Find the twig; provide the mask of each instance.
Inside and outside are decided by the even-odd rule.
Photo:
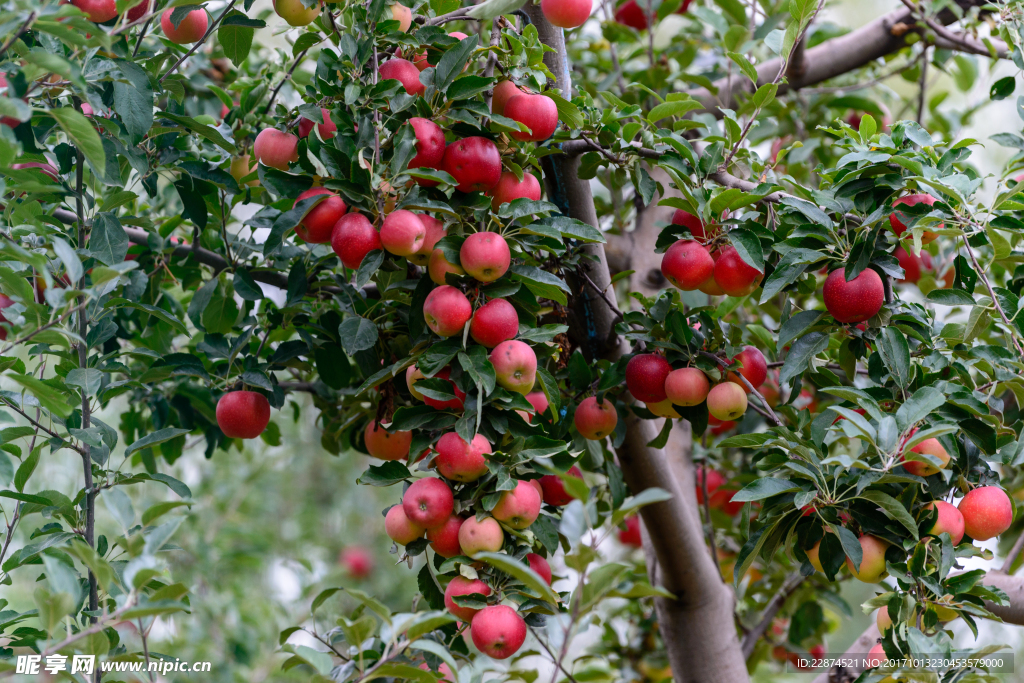
[[[190,56],[204,44],[209,37],[221,22],[232,9],[237,0],[232,0],[216,19],[211,23],[203,37],[196,43],[180,58],[171,67],[159,80],[161,83],[170,75]]]
[[[41,332],[65,321],[70,316],[83,309],[89,302],[85,302],[71,309],[63,314],[57,319],[43,325],[26,335],[7,344],[0,352],[0,356],[7,354],[12,348],[31,339]]]
[[[272,92],[265,109],[264,114],[269,112],[279,92],[285,83],[290,80],[297,66],[304,57],[308,51],[308,49],[302,51],[297,55],[288,71]]]
[[[2,57],[15,41],[19,39],[30,27],[34,22],[37,17],[37,13],[34,10],[14,35],[6,41],[0,49],[0,57]]]
[[[556,656],[547,643],[541,638],[533,627],[530,627],[531,632],[533,632],[535,638],[542,647],[548,654],[559,669],[564,673],[568,680],[573,683],[577,683],[576,679],[573,676],[564,666],[561,661],[558,661]]]
[[[1007,327],[1012,341],[1022,359],[1024,359],[1024,352],[1014,331],[1014,327],[1006,314],[995,293],[986,271],[981,268],[977,259],[965,236],[963,243],[975,270],[982,279],[986,287],[990,297],[1002,320]]]
[[[125,605],[117,610],[96,621],[92,626],[68,637],[64,640],[44,650],[40,654],[44,659],[48,656],[59,652],[76,642],[94,634],[101,632],[120,618],[120,616],[133,607],[135,603],[135,597],[133,593],[129,598]],[[0,676],[6,678],[14,675],[15,671],[12,669],[3,672]]]
[[[133,59],[137,56],[140,49],[143,41],[147,33],[152,19],[148,19],[143,26],[139,34],[136,45],[133,51],[132,55]]]
[[[492,26],[489,45],[492,48],[496,47],[500,40],[501,30],[500,17],[495,17],[492,21]],[[485,79],[493,76],[495,66],[497,62],[497,58],[496,53],[492,50],[489,55],[485,65],[484,74]],[[489,89],[485,94],[485,108],[490,111],[492,103],[493,93],[493,89]]]
[[[13,409],[21,415],[35,427],[54,438],[59,439],[66,442],[64,437],[62,437],[57,433],[43,425],[29,416],[23,409],[13,403],[7,397],[0,395],[0,401]],[[82,448],[68,442],[67,446],[82,454]]]
[[[747,633],[743,639],[741,647],[745,659],[749,659],[755,648],[757,643],[767,630],[772,621],[787,600],[806,579],[801,573],[797,572],[787,577],[783,584],[766,607],[757,625]]]
[[[474,8],[470,6],[468,7],[464,7],[459,9],[424,21],[425,26],[437,26],[448,22],[467,18],[468,13]]]
[[[1008,47],[1002,41],[990,40],[993,46],[992,50],[965,34],[959,34],[949,30],[934,20],[926,16],[920,6],[910,0],[901,0],[906,7],[919,16],[921,20],[938,36],[950,44],[945,47],[983,56],[1002,58],[1008,54]]]
[[[624,319],[624,315],[602,290],[594,283],[586,272],[581,272],[585,280],[601,297],[619,319]]]
[[[1024,531],[1023,529],[1016,541],[1004,561],[1004,562],[999,571],[1005,574],[1009,574],[1014,563],[1024,547]]]

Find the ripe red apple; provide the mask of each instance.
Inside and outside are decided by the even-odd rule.
[[[527,633],[527,626],[525,622],[513,608],[503,604],[487,606],[478,612],[472,619],[470,629],[472,640],[478,650],[495,659],[507,659],[517,652],[525,640]]]
[[[486,597],[491,595],[491,589],[486,583],[478,579],[470,579],[460,576],[456,576],[449,583],[445,590],[444,603],[449,612],[464,622],[470,622],[479,610],[469,607],[460,607],[454,601],[455,597],[477,594]]]
[[[710,296],[721,296],[726,294],[724,290],[715,279],[714,274],[698,287],[698,290]],[[716,265],[721,255],[722,251],[721,249],[715,249],[711,254],[711,256]]]
[[[443,222],[427,214],[421,213],[416,214],[424,226],[425,232],[422,244],[416,253],[405,257],[411,262],[420,266],[428,266],[430,258],[437,242],[447,234],[445,227]]]
[[[402,505],[406,515],[411,522],[428,530],[444,525],[453,512],[454,506],[454,498],[451,490],[445,482],[438,478],[424,478],[416,481],[408,488],[403,496]]]
[[[442,285],[446,284],[445,276],[448,272],[457,275],[464,275],[465,271],[460,265],[453,264],[446,259],[443,250],[435,248],[432,252],[428,264],[428,273],[431,279],[435,284]]]
[[[131,8],[127,11],[127,22],[129,23],[137,21],[150,12],[150,0],[144,0],[143,2]]]
[[[543,94],[524,94],[514,96],[507,101],[504,108],[504,116],[527,126],[531,132],[516,131],[509,134],[518,141],[541,141],[546,140],[554,134],[558,124],[558,113],[556,103],[550,98]],[[575,0],[560,0],[570,2]]]
[[[898,217],[898,210],[895,208],[900,205],[913,206],[921,203],[931,207],[936,202],[935,198],[926,194],[913,194],[896,199],[892,203],[893,207],[897,212],[890,215],[890,225],[898,237],[902,237],[907,228],[906,224]],[[922,236],[922,244],[926,245],[938,238],[938,234],[932,231],[924,230]],[[941,229],[945,226],[941,222],[937,228]]]
[[[378,232],[364,215],[357,213],[347,213],[336,222],[331,232],[331,246],[346,268],[357,269],[369,252],[383,249]]]
[[[971,490],[958,504],[958,509],[963,516],[965,532],[974,540],[983,541],[996,537],[1008,529],[1013,520],[1013,507],[1009,498],[1003,490],[996,486],[983,486]]]
[[[578,407],[574,415],[574,424],[578,432],[585,438],[589,440],[602,440],[613,432],[618,422],[618,416],[613,403],[606,398],[598,405],[596,397],[591,396],[583,400]]]
[[[706,400],[709,413],[720,420],[729,421],[739,419],[746,412],[748,403],[746,393],[738,384],[726,381],[711,388]]]
[[[161,16],[161,27],[167,39],[172,42],[180,45],[191,44],[197,42],[202,39],[208,29],[208,16],[205,10],[201,9],[190,11],[175,29],[170,17],[174,9],[166,9]],[[112,7],[112,11],[116,16],[116,7]]]
[[[71,0],[71,4],[79,9],[86,14],[90,21],[97,23],[103,23],[112,19],[117,16],[116,4],[114,0]]]
[[[466,395],[455,383],[448,380],[455,397],[456,398],[443,401],[433,399],[427,396],[423,395],[423,401],[428,405],[437,409],[444,410],[462,410],[464,407],[464,402]],[[451,370],[448,366],[434,374],[436,378],[445,379],[449,379]]]
[[[741,363],[739,374],[746,379],[754,389],[760,388],[767,379],[767,362],[762,352],[755,347],[748,345],[731,360],[735,363]],[[742,387],[746,393],[750,392],[735,372],[729,372],[728,380],[734,382]]]
[[[497,280],[505,274],[510,266],[511,256],[507,242],[500,234],[492,232],[478,232],[467,236],[460,249],[460,259],[461,265],[469,275],[482,282],[491,282]]]
[[[445,558],[450,558],[461,554],[461,549],[459,541],[459,531],[464,521],[462,517],[452,514],[443,524],[437,527],[427,529],[426,536],[435,553]]]
[[[397,543],[404,546],[423,537],[424,529],[410,520],[406,514],[402,503],[389,508],[385,518],[385,529],[388,536]]]
[[[889,545],[886,541],[870,535],[861,535],[859,539],[862,550],[862,560],[859,567],[854,567],[850,559],[846,559],[847,566],[853,575],[859,580],[865,583],[879,583],[886,575],[885,552]]]
[[[546,559],[535,553],[530,553],[525,557],[531,569],[539,575],[550,586],[552,582],[552,571],[550,566]]]
[[[869,668],[881,666],[888,660],[888,658],[881,643],[877,643],[870,650],[865,660],[866,667]]]
[[[390,213],[385,217],[380,232],[380,240],[386,250],[391,253],[400,256],[409,256],[415,254],[422,247],[426,234],[426,228],[418,215],[409,210],[397,210]]]
[[[441,285],[430,292],[424,303],[423,312],[426,323],[431,330],[442,337],[450,337],[460,334],[472,315],[472,306],[464,294],[456,288],[448,285]]]
[[[525,395],[532,389],[536,379],[537,363],[536,354],[528,344],[517,340],[510,340],[499,343],[491,352],[489,358],[495,370],[497,384],[507,390]]]
[[[536,487],[525,481],[520,480],[516,483],[516,488],[510,491],[504,491],[492,511],[494,518],[505,523],[514,529],[520,530],[528,528],[538,517],[541,509],[541,495]]]
[[[744,262],[735,247],[729,246],[721,250],[720,254],[714,265],[714,279],[724,292],[730,296],[739,297],[748,295],[757,289],[763,277],[762,272]]]
[[[240,185],[243,178],[257,171],[257,160],[252,160],[250,154],[242,154],[232,159],[229,168],[229,172]],[[258,177],[245,183],[251,187],[259,186],[260,182]]]
[[[636,0],[626,0],[628,1],[619,6],[615,12],[614,18],[617,23],[639,30],[645,30],[648,25],[648,19],[645,11]]]
[[[526,198],[536,201],[541,200],[541,191],[540,184],[536,176],[526,171],[521,182],[513,172],[502,172],[498,183],[490,193],[492,197],[492,209],[497,212],[502,204],[511,202],[520,198]]]
[[[504,533],[499,523],[492,517],[487,517],[478,522],[475,516],[471,516],[464,521],[459,532],[459,541],[463,555],[472,557],[481,552],[499,552],[504,544]]]
[[[381,80],[395,79],[399,81],[407,93],[414,96],[424,94],[425,86],[419,79],[420,71],[414,64],[405,59],[395,57],[380,65],[379,72]]]
[[[716,470],[707,470],[705,467],[701,466],[696,469],[695,477],[696,483],[696,495],[698,505],[704,505],[704,499],[703,490],[705,472],[707,477],[707,489],[709,497],[709,506],[711,502],[710,497],[727,481],[725,476]]]
[[[492,189],[498,184],[501,174],[501,156],[494,142],[488,138],[473,136],[455,141],[446,147],[441,167],[456,180],[458,190],[465,193],[477,191],[486,192]]]
[[[329,110],[325,108],[321,108],[323,123],[317,123],[304,117],[300,118],[298,124],[298,133],[300,138],[306,138],[315,126],[323,140],[328,140],[336,136],[337,126],[331,119]]]
[[[544,504],[560,507],[569,504],[574,498],[567,492],[563,480],[558,475],[545,475],[540,478],[539,482],[542,492],[542,496]],[[582,480],[582,471],[576,466],[572,466],[568,471],[568,475]]]
[[[15,302],[5,294],[0,293],[0,311],[12,305]],[[0,340],[7,340],[7,328],[0,326]],[[10,321],[0,312],[0,323],[5,323],[10,324]]]
[[[862,271],[857,277],[850,281],[846,280],[844,269],[840,268],[831,272],[826,279],[823,289],[823,296],[826,309],[838,322],[847,324],[865,322],[878,313],[884,302],[884,289],[882,281],[878,273],[869,268]]]
[[[260,162],[269,167],[276,168],[287,172],[289,163],[294,163],[298,161],[298,153],[297,148],[298,140],[296,136],[271,128],[266,128],[257,135],[253,148],[253,153]]]
[[[402,32],[407,32],[411,26],[412,22],[412,12],[410,8],[397,2],[390,6],[393,20],[398,21],[400,25],[398,30]]]
[[[306,8],[300,0],[273,0],[273,5],[275,12],[289,24],[294,27],[298,27],[305,26],[313,22],[319,14],[321,5],[317,4],[310,8]]]
[[[635,355],[627,364],[625,375],[627,388],[634,398],[645,403],[657,403],[666,399],[665,381],[673,369],[666,359],[658,354],[648,353]]]
[[[271,411],[269,402],[265,395],[252,391],[232,391],[222,395],[217,404],[216,415],[218,425],[226,437],[233,438],[252,439],[261,435],[269,423]]]
[[[360,579],[365,578],[370,575],[374,566],[373,557],[369,550],[361,546],[351,546],[343,548],[339,556],[339,562],[344,568],[346,572],[351,578]]]
[[[618,536],[619,541],[625,545],[637,548],[641,547],[642,542],[639,516],[633,515],[624,519],[625,529],[619,529]]]
[[[950,456],[940,442],[934,438],[929,438],[915,445],[911,450],[913,452],[933,456],[939,459],[942,463],[943,469],[950,460]],[[925,477],[938,473],[940,469],[927,462],[910,460],[904,460],[904,467],[910,474]]]
[[[958,508],[944,501],[938,500],[927,504],[924,509],[928,511],[933,509],[937,510],[937,520],[926,533],[937,536],[944,532],[950,535],[953,545],[959,545],[965,533],[965,518]]]
[[[368,423],[364,431],[364,440],[368,451],[371,456],[388,461],[404,459],[408,458],[412,435],[411,431],[397,431],[390,434],[374,420]]]
[[[888,612],[887,606],[883,605],[876,613],[876,624],[880,633],[884,634],[893,624]]]
[[[686,291],[693,291],[698,289],[708,278],[713,276],[716,264],[705,246],[693,240],[679,240],[668,249],[662,259],[661,270],[666,279],[679,289]]]
[[[541,7],[543,13],[548,22],[560,28],[571,29],[581,26],[590,16],[592,9],[592,0],[542,0]]]
[[[416,138],[416,154],[408,164],[408,169],[421,168],[439,169],[443,159],[446,146],[444,131],[440,126],[431,120],[419,117],[414,117],[408,120],[414,131]],[[438,182],[420,179],[416,179],[417,184],[427,187],[437,186]]]
[[[323,187],[314,187],[300,194],[294,203],[293,208],[301,201],[310,197],[321,195],[329,195],[326,199],[322,200],[311,209],[295,229],[297,234],[303,241],[308,243],[323,244],[331,241],[335,225],[347,211],[347,205],[341,197]]]
[[[901,244],[893,252],[905,274],[903,278],[898,280],[899,283],[910,283],[917,284],[920,279],[923,268],[923,260],[917,256],[906,251]],[[927,252],[922,252],[923,256]]]
[[[492,114],[503,115],[506,104],[513,97],[520,94],[529,93],[529,90],[518,86],[513,82],[509,80],[503,80],[494,86],[491,105]]]
[[[448,432],[441,436],[436,445],[436,450],[438,454],[435,465],[440,474],[450,480],[462,482],[473,482],[488,472],[487,462],[483,454],[491,454],[491,445],[486,438],[479,434],[475,435],[470,443],[465,442],[456,432]]]
[[[710,383],[706,375],[700,370],[696,368],[681,368],[671,371],[666,378],[664,386],[667,398],[672,404],[682,406],[695,406],[704,402],[710,390]]]
[[[716,224],[706,226],[700,218],[681,209],[677,209],[673,215],[672,224],[679,225],[688,228],[694,240],[702,244],[706,244],[718,236],[721,232],[721,226]]]
[[[519,326],[518,314],[513,306],[507,300],[498,298],[491,300],[476,310],[473,316],[470,326],[470,334],[474,341],[488,348],[493,348],[502,342],[512,339],[518,334]]]
[[[547,397],[542,390],[537,392],[533,392],[526,394],[526,399],[531,404],[538,415],[542,414],[547,410],[549,403]]]

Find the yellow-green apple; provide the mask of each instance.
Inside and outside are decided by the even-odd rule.
[[[592,0],[542,0],[541,7],[543,13],[548,22],[555,26],[566,29],[571,29],[581,26],[590,16],[592,9]]]
[[[481,552],[498,552],[502,548],[504,541],[504,533],[499,523],[492,517],[486,517],[478,522],[475,516],[471,516],[464,521],[459,531],[459,541],[463,555],[472,557]]]
[[[420,81],[420,70],[412,63],[405,59],[393,57],[379,66],[379,75],[382,80],[394,79],[400,82],[408,95],[423,95],[426,86]]]
[[[450,337],[460,334],[472,315],[472,306],[464,294],[456,288],[449,285],[441,285],[432,290],[428,295],[423,306],[423,312],[426,323],[430,329],[440,336],[445,337]]]
[[[966,534],[976,541],[983,541],[996,537],[1008,529],[1013,520],[1013,506],[1007,494],[998,486],[984,486],[972,489],[959,503],[958,508],[963,517]]]
[[[412,12],[410,8],[400,3],[397,2],[392,4],[390,8],[393,20],[398,21],[400,25],[398,30],[402,32],[407,32],[411,26],[412,22]]]
[[[649,402],[645,403],[646,408],[655,415],[661,417],[675,419],[682,417],[675,408],[671,400],[667,399],[657,402]]]
[[[361,546],[350,546],[342,549],[339,558],[339,562],[344,568],[349,577],[357,579],[366,578],[372,572],[374,564],[372,555],[369,550]]]
[[[242,154],[232,159],[229,169],[230,174],[241,184],[243,178],[257,171],[257,162],[251,159],[250,154]],[[246,184],[251,187],[259,186],[260,182],[258,177],[247,182]]]
[[[890,546],[887,542],[874,536],[865,534],[860,536],[859,540],[862,550],[862,560],[859,567],[854,567],[853,563],[848,556],[845,563],[853,575],[859,580],[866,583],[879,583],[887,574],[885,556],[886,549]]]
[[[420,266],[428,266],[430,258],[437,242],[447,234],[443,222],[427,214],[419,213],[418,216],[425,228],[425,232],[423,242],[417,252],[407,257],[410,262]]]
[[[384,249],[379,234],[366,217],[362,213],[345,213],[335,224],[331,234],[331,246],[346,268],[358,269],[366,255],[372,251]]]
[[[723,249],[715,262],[714,269],[714,278],[719,287],[728,295],[738,297],[749,295],[758,288],[764,273],[743,261],[735,247],[729,246]]]
[[[460,576],[456,576],[449,583],[445,590],[444,597],[444,603],[449,612],[464,622],[470,622],[479,610],[474,608],[458,606],[453,598],[475,594],[486,597],[491,595],[491,589],[486,583],[478,579],[470,579]]]
[[[306,138],[315,126],[320,136],[324,141],[332,138],[336,135],[337,125],[332,121],[329,110],[325,108],[321,108],[323,123],[316,123],[310,119],[303,117],[299,119],[298,126],[298,133],[300,138]]]
[[[901,220],[899,211],[895,208],[900,205],[913,206],[920,204],[931,206],[936,202],[935,198],[926,194],[913,194],[896,199],[892,203],[895,212],[890,215],[890,224],[893,230],[898,237],[902,237],[903,233],[907,230],[907,225]],[[924,229],[921,241],[925,246],[938,238],[938,233]],[[940,223],[937,229],[942,229],[945,225]]]
[[[489,358],[495,370],[497,384],[507,390],[525,395],[532,389],[536,379],[537,363],[536,354],[528,344],[517,340],[510,340],[499,343],[491,352]]]
[[[893,624],[888,612],[887,606],[883,605],[876,613],[876,624],[880,633],[884,634]]]
[[[541,141],[546,140],[554,134],[558,124],[558,113],[556,103],[550,98],[543,94],[529,94],[523,93],[512,97],[505,103],[504,116],[524,125],[529,128],[530,132],[518,131],[510,133],[513,138],[520,141]]]
[[[526,171],[521,182],[514,172],[502,172],[498,183],[490,193],[492,197],[492,209],[497,212],[502,204],[511,202],[520,198],[525,198],[537,201],[541,200],[541,191],[540,184],[536,176]]]
[[[298,236],[305,242],[309,243],[322,244],[330,242],[335,225],[347,211],[347,205],[341,197],[323,187],[314,187],[301,193],[295,201],[293,207],[303,200],[313,196],[327,195],[326,199],[320,201],[309,211],[295,229]]]
[[[494,142],[488,138],[472,136],[455,141],[446,147],[441,169],[449,173],[456,181],[458,190],[465,193],[477,191],[486,192],[492,190],[499,182],[501,175],[501,156]]]
[[[927,455],[937,458],[941,463],[941,467],[936,467],[932,464],[924,461],[908,460],[904,459],[903,465],[907,472],[916,476],[926,477],[937,473],[948,464],[950,460],[950,456],[940,442],[934,438],[930,438],[922,441],[911,448],[911,452]]]
[[[409,431],[397,431],[390,433],[374,420],[368,423],[364,431],[364,440],[369,454],[374,457],[388,461],[405,459],[408,457],[413,433]]]
[[[208,29],[208,16],[205,10],[201,9],[190,11],[175,28],[171,20],[172,9],[168,9],[163,12],[160,22],[162,30],[169,41],[181,45],[195,43],[202,39]]]
[[[755,390],[761,387],[767,379],[767,362],[762,352],[755,347],[748,345],[732,359],[733,363],[737,363],[741,365],[739,372]],[[728,380],[741,386],[745,392],[750,393],[746,386],[734,371],[728,374]]]
[[[253,153],[260,162],[269,167],[276,168],[287,172],[289,163],[294,163],[298,161],[298,153],[297,148],[298,140],[296,136],[271,128],[266,128],[257,135],[253,148]]]
[[[700,369],[689,367],[672,370],[666,378],[664,386],[667,399],[673,404],[686,407],[699,405],[705,401],[710,390],[710,383],[706,375]]]
[[[721,226],[717,224],[706,225],[700,218],[681,209],[676,209],[671,223],[685,227],[689,230],[693,239],[702,244],[706,244],[718,236],[721,232]]]
[[[418,215],[411,211],[401,209],[389,213],[385,218],[380,230],[380,239],[385,249],[390,253],[400,256],[410,256],[414,254],[422,247],[426,234],[426,228]]]
[[[525,481],[516,481],[516,488],[510,491],[504,491],[492,511],[494,518],[517,530],[527,529],[539,516],[541,505],[541,496],[537,487]]]
[[[462,268],[470,275],[481,282],[491,282],[497,280],[505,274],[510,266],[511,256],[509,247],[505,239],[500,234],[492,232],[478,232],[467,236],[460,249],[460,260]]]
[[[464,402],[466,395],[456,384],[449,379],[451,371],[449,367],[445,367],[434,375],[436,378],[448,380],[455,398],[442,401],[423,395],[423,401],[428,405],[435,408],[443,410],[462,410],[464,406]]]
[[[633,515],[624,520],[625,529],[619,529],[618,536],[619,541],[625,545],[637,548],[641,547],[642,542],[639,516]]]
[[[552,582],[552,571],[549,564],[545,558],[535,553],[529,553],[526,557],[529,567],[535,572],[550,586]]]
[[[518,86],[513,82],[509,80],[504,80],[495,85],[492,96],[491,109],[492,113],[498,115],[503,115],[506,104],[511,98],[520,94],[529,93],[528,89]]]
[[[525,622],[513,608],[503,604],[487,606],[472,617],[470,628],[471,638],[477,649],[494,659],[507,659],[517,652],[525,640],[527,633],[527,626]]]
[[[663,356],[651,353],[634,355],[627,364],[625,374],[627,388],[634,398],[645,403],[657,403],[666,400],[665,382],[672,370],[671,366]]]
[[[424,478],[416,481],[408,488],[403,496],[402,505],[406,515],[412,523],[429,530],[443,525],[453,513],[454,505],[454,499],[452,491],[444,481],[438,478]]]
[[[678,240],[664,254],[661,265],[661,270],[666,279],[674,286],[683,291],[693,291],[698,289],[708,278],[713,276],[716,264],[706,247],[694,240]]]
[[[427,269],[431,280],[436,284],[441,285],[446,284],[445,276],[448,272],[457,275],[464,275],[465,271],[460,265],[453,264],[446,259],[444,253],[441,249],[435,248],[431,253]]]
[[[474,312],[470,327],[470,336],[478,343],[488,348],[493,348],[502,342],[512,339],[518,334],[519,326],[518,314],[513,306],[505,299],[496,298],[489,301]]]
[[[426,536],[435,553],[445,558],[450,558],[461,554],[461,549],[459,541],[459,531],[464,521],[462,517],[452,514],[439,526],[427,529]]]
[[[218,425],[223,433],[230,438],[252,439],[261,435],[269,423],[271,411],[267,397],[257,392],[244,390],[224,393],[219,400],[216,407],[216,417]]]
[[[487,462],[484,455],[491,453],[491,444],[481,434],[476,434],[468,444],[455,432],[448,432],[441,436],[436,445],[437,456],[435,466],[442,476],[452,481],[467,482],[475,481],[488,472]]]
[[[407,368],[405,377],[407,386],[410,393],[416,400],[423,401],[424,397],[414,386],[416,382],[422,379],[425,379],[425,375],[419,370],[417,366],[413,365]]]
[[[726,381],[715,386],[710,391],[706,399],[709,413],[720,420],[727,421],[739,419],[746,412],[748,403],[746,393],[738,384]]]
[[[402,503],[389,508],[385,518],[385,529],[388,536],[397,543],[404,546],[418,539],[422,538],[425,530],[420,526],[412,522],[405,513]]]
[[[588,397],[581,402],[574,413],[574,424],[577,430],[586,440],[602,440],[614,431],[618,421],[618,416],[613,403],[606,398],[599,404],[596,397]]]
[[[416,139],[416,155],[409,161],[408,169],[422,168],[439,169],[444,156],[446,143],[444,131],[439,125],[428,119],[420,117],[414,117],[409,120],[409,124],[413,129]],[[416,178],[416,182],[421,186],[430,187],[436,186],[439,182]]]
[[[562,478],[556,475],[545,475],[540,478],[539,482],[542,492],[542,497],[545,504],[559,507],[569,504],[574,498],[567,492]],[[572,466],[567,473],[568,476],[574,477],[582,480],[582,471],[576,466]]]
[[[307,8],[302,4],[301,0],[273,0],[273,5],[275,12],[289,24],[294,27],[306,26],[314,21],[319,14],[320,10],[320,5],[316,3],[313,7]]]
[[[927,533],[937,536],[944,532],[950,535],[953,545],[959,545],[965,533],[965,520],[959,509],[951,504],[941,500],[931,502],[925,507],[925,511],[937,510],[937,519]]]
[[[880,276],[872,269],[866,268],[853,280],[847,281],[844,268],[840,268],[831,272],[826,279],[823,289],[823,298],[827,310],[838,322],[847,324],[865,322],[878,313],[884,301],[884,288]]]

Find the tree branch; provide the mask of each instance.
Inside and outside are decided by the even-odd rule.
[[[785,579],[782,585],[765,608],[757,625],[746,633],[741,645],[745,659],[749,659],[753,652],[757,643],[767,630],[774,618],[790,596],[796,591],[806,578],[797,571]]]

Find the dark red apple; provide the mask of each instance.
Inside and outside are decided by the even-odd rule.
[[[729,246],[722,249],[714,267],[714,279],[724,292],[730,296],[739,297],[751,294],[759,285],[763,277],[763,273],[745,262],[734,247]]]
[[[218,425],[226,437],[233,438],[252,439],[261,435],[269,423],[271,411],[268,399],[262,394],[252,391],[234,391],[222,395],[217,404],[216,415]]]
[[[747,380],[754,389],[758,389],[767,379],[768,368],[766,359],[761,351],[755,347],[748,345],[731,360],[741,363],[740,373]],[[742,387],[746,393],[751,392],[742,381],[734,372],[730,372],[728,378]]]
[[[341,217],[335,224],[332,230],[331,237],[332,247],[346,268],[356,269],[360,266],[365,256],[371,251],[384,249],[378,233],[364,215],[357,213],[348,213]]]
[[[651,353],[635,355],[628,363],[626,369],[626,386],[635,399],[647,403],[657,403],[666,399],[665,381],[672,370],[671,366],[663,356]]]
[[[493,348],[502,342],[513,338],[518,334],[519,326],[518,314],[513,306],[504,299],[492,299],[474,312],[470,327],[470,336],[478,343],[488,348]]]
[[[419,117],[412,117],[409,122],[416,134],[416,154],[408,164],[408,169],[422,168],[439,169],[444,156],[446,143],[443,129],[433,121]],[[437,186],[438,182],[421,179],[415,181],[422,186],[429,187]]]
[[[422,95],[425,90],[425,85],[419,81],[420,70],[412,63],[405,59],[394,57],[379,66],[379,75],[382,80],[394,79],[399,81],[407,93],[411,95]]]
[[[321,195],[329,195],[326,199],[322,200],[311,209],[295,229],[297,234],[304,242],[318,244],[329,243],[332,239],[332,234],[337,223],[347,211],[347,204],[333,192],[321,187],[317,187],[304,191],[295,201],[293,208],[301,201],[310,197]]]
[[[666,279],[676,287],[684,291],[693,291],[698,289],[708,278],[713,276],[716,264],[705,246],[694,240],[679,240],[668,249],[662,259],[661,270]]]
[[[850,281],[846,280],[844,268],[831,271],[825,282],[823,289],[823,296],[826,309],[838,322],[847,324],[864,322],[877,314],[884,302],[884,289],[882,281],[878,273],[869,268],[862,271],[857,277]]]
[[[545,475],[539,480],[543,495],[543,502],[548,505],[556,506],[560,507],[568,504],[574,499],[566,490],[563,480],[558,475]],[[568,475],[582,480],[582,472],[577,466],[573,466],[568,470]]]
[[[457,140],[446,147],[441,168],[455,178],[458,190],[462,192],[489,191],[497,185],[501,176],[501,156],[494,142],[487,138],[475,136]]]
[[[936,202],[935,198],[926,194],[914,194],[895,199],[892,204],[895,211],[898,205],[914,206],[921,203],[931,207]],[[897,212],[890,215],[890,224],[897,236],[901,238],[907,227],[898,216],[898,209]],[[932,231],[924,230],[922,236],[922,244],[926,245],[938,238],[938,234]],[[937,228],[942,229],[945,225],[940,223]]]

